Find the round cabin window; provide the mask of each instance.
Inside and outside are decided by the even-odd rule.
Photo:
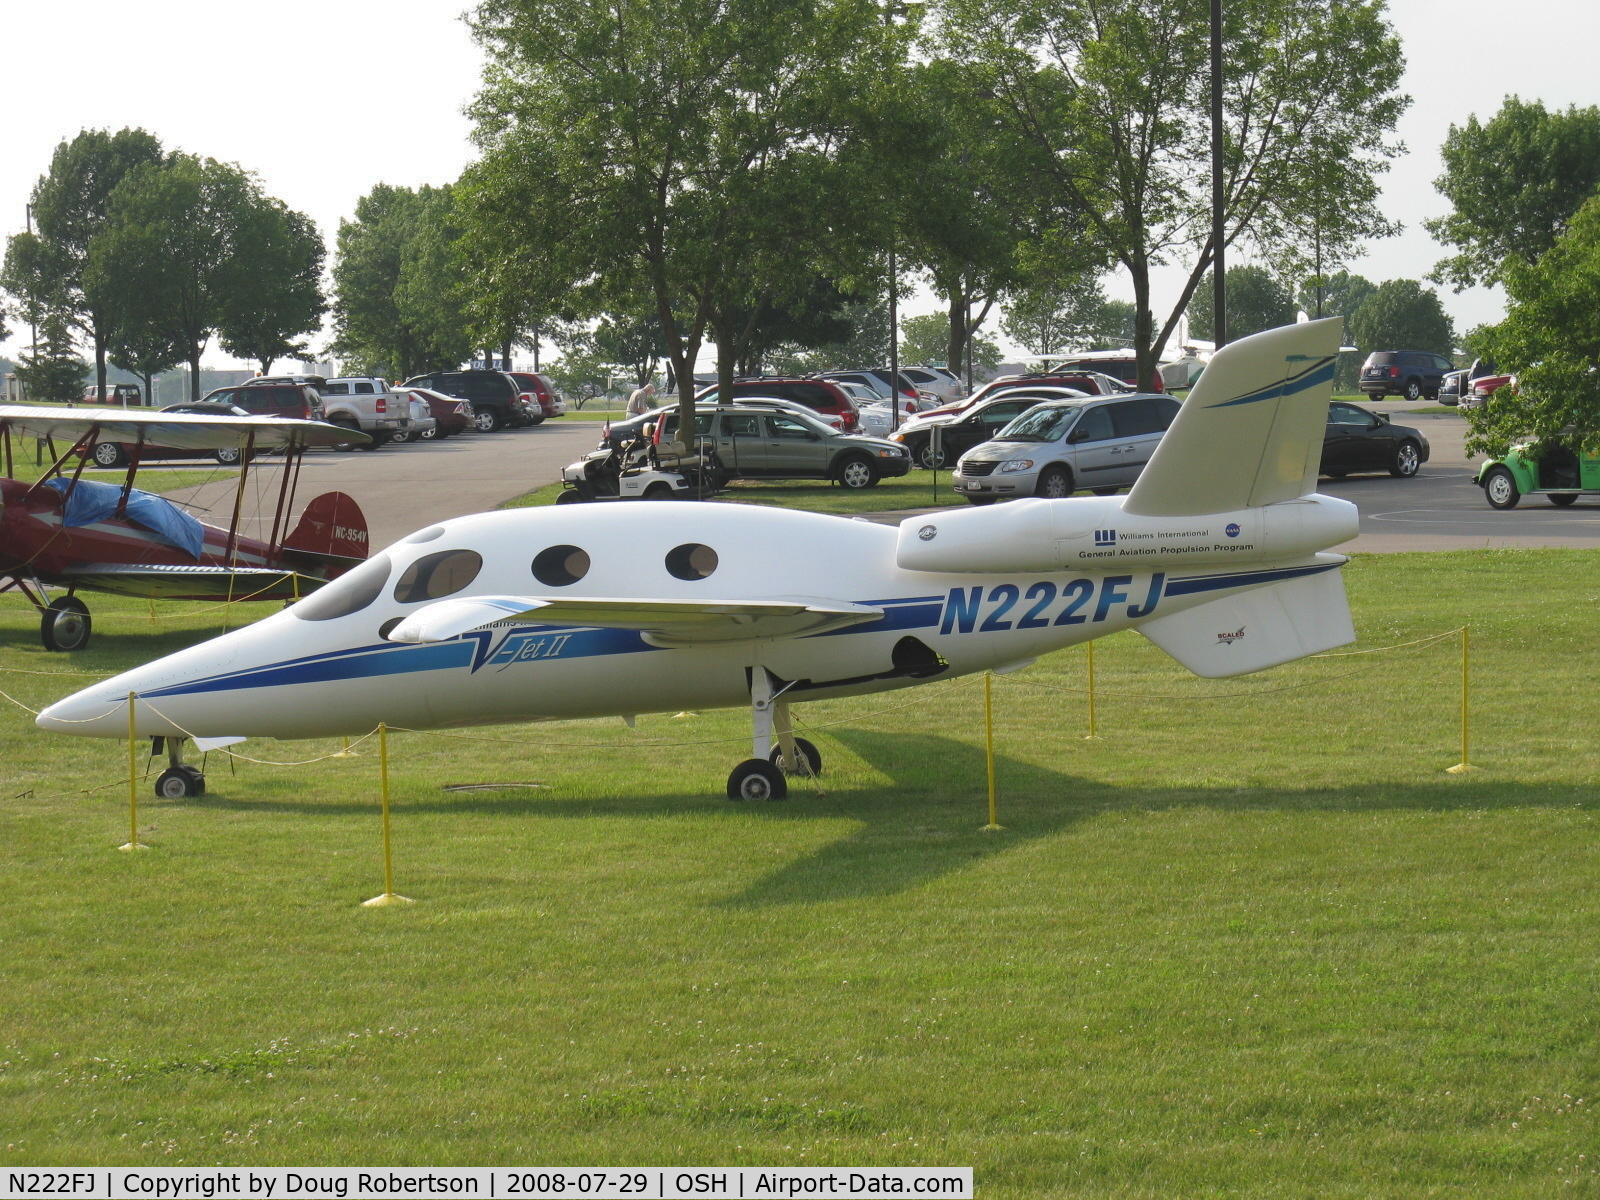
[[[591,561],[587,552],[581,548],[570,545],[556,545],[541,551],[532,562],[532,573],[539,582],[549,587],[561,587],[573,584],[584,578],[590,569]]]
[[[665,564],[670,574],[679,579],[689,581],[699,580],[710,576],[717,568],[718,556],[711,547],[696,543],[679,545],[667,553]]]
[[[482,566],[482,556],[471,550],[451,550],[428,555],[413,562],[402,574],[394,590],[394,599],[402,603],[415,603],[449,596],[469,586],[477,576]]]

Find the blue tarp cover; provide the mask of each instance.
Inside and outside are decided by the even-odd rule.
[[[183,550],[197,560],[201,557],[204,537],[203,527],[200,521],[164,498],[135,488],[130,493],[125,513],[127,519],[154,533],[170,545]],[[122,493],[122,487],[111,483],[81,480],[68,492],[69,480],[55,477],[46,483],[66,495],[64,525],[69,528],[85,526],[114,516]]]

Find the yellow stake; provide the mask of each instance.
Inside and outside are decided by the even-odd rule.
[[[157,624],[157,619],[155,610],[153,596],[149,600],[149,614],[150,624],[153,626]]]
[[[1088,664],[1088,707],[1089,731],[1084,740],[1100,740],[1097,729],[1095,702],[1094,644],[1091,639],[1087,644]]]
[[[130,841],[118,848],[123,851],[132,851],[149,848],[139,843],[137,833],[137,786],[138,782],[136,720],[135,706],[136,696],[135,692],[130,692],[127,697],[128,711],[128,756],[130,823]]]
[[[1469,630],[1466,625],[1461,629],[1462,639],[1461,678],[1461,762],[1447,769],[1446,773],[1459,774],[1480,769],[1470,764],[1468,748],[1469,710]]]
[[[997,823],[992,703],[992,672],[986,671],[984,677],[988,803],[989,822],[982,828],[986,831],[998,831],[1004,828]]]
[[[378,727],[380,763],[380,787],[382,810],[382,826],[385,882],[384,894],[363,902],[363,906],[382,906],[413,903],[410,899],[393,893],[392,871],[387,743],[387,727],[381,721]]]

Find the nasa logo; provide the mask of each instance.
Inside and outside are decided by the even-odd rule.
[[[926,541],[932,540],[937,535],[937,528],[933,525],[925,525],[919,530],[918,535],[921,540]]]
[[[1241,532],[1241,527],[1235,523],[1231,523],[1225,527],[1225,535],[1230,538],[1235,538],[1239,536]]]
[[[1220,643],[1231,646],[1235,641],[1240,640],[1245,636],[1245,627],[1241,626],[1239,630],[1232,632],[1221,632],[1216,635]]]

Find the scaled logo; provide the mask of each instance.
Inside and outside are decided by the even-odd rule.
[[[1226,536],[1230,538],[1235,538],[1239,536],[1241,532],[1241,527],[1236,523],[1231,523],[1226,526],[1225,531]]]
[[[1217,634],[1218,641],[1222,644],[1231,646],[1234,642],[1242,639],[1245,635],[1245,627],[1241,626],[1239,630],[1232,632],[1221,632]]]
[[[1097,546],[1106,546],[1115,545],[1117,541],[1117,532],[1113,529],[1099,529],[1094,532],[1094,544]]]

